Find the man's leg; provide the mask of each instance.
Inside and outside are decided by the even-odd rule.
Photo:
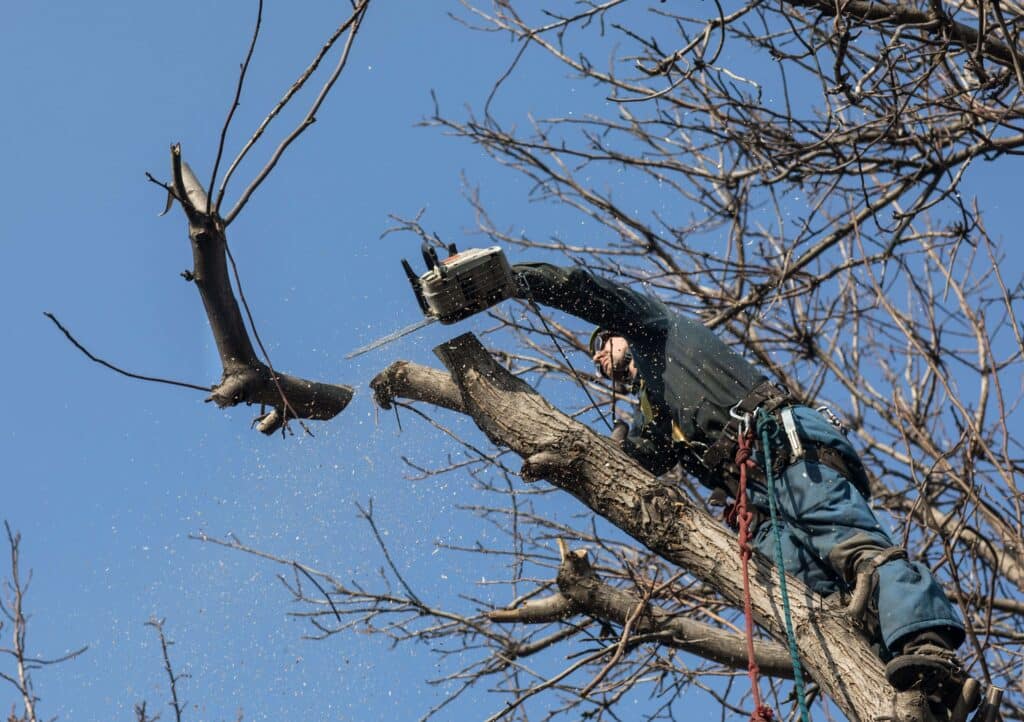
[[[899,689],[924,688],[940,697],[946,707],[951,707],[964,679],[953,650],[964,640],[963,627],[951,604],[925,566],[910,562],[882,528],[867,503],[850,482],[833,469],[816,463],[800,461],[786,468],[777,483],[780,520],[785,530],[784,560],[794,564],[786,569],[802,577],[806,569],[818,578],[823,573],[806,560],[811,556],[838,580],[839,585],[853,590],[859,580],[872,586],[867,590],[873,607],[877,609],[883,660],[889,660],[886,677]],[[770,532],[760,528],[757,540],[759,550],[773,557]],[[759,506],[768,504],[763,489],[754,489],[755,501]]]

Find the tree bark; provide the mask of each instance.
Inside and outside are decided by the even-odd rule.
[[[225,224],[216,213],[209,212],[207,194],[181,157],[180,146],[171,147],[172,175],[171,194],[181,205],[188,219],[194,266],[186,275],[198,288],[223,367],[221,382],[213,387],[209,399],[221,407],[233,406],[240,403],[265,405],[273,410],[256,418],[255,425],[264,434],[274,433],[292,419],[329,420],[342,411],[353,397],[352,387],[311,381],[281,373],[259,359],[254,350],[232,287],[228,268]]]
[[[463,409],[494,444],[510,448],[523,458],[521,474],[525,481],[543,478],[573,496],[667,561],[682,567],[739,606],[743,601],[741,569],[735,536],[672,485],[659,481],[606,439],[560,412],[522,381],[497,364],[474,336],[469,333],[436,347],[434,351],[451,373],[451,381],[461,394]],[[897,694],[885,680],[882,665],[841,607],[814,594],[796,578],[787,575],[792,616],[801,661],[810,674],[851,721],[871,722],[877,719],[923,722],[930,719],[921,694]],[[752,581],[751,600],[754,618],[777,642],[786,640],[777,573],[769,561],[755,554],[751,564]],[[441,393],[436,380],[431,389],[407,389],[411,398],[424,398]],[[426,371],[409,364],[405,365],[405,379]],[[442,391],[449,398],[451,389]]]

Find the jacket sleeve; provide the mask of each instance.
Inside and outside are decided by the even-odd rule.
[[[636,337],[656,331],[664,332],[669,324],[665,307],[656,299],[577,267],[563,267],[540,263],[529,263],[512,266],[522,282],[519,296],[566,312],[627,338]]]
[[[649,424],[643,428],[635,421],[622,445],[623,451],[648,471],[655,475],[661,475],[672,469],[678,461],[678,456],[670,434],[658,424]],[[634,419],[642,418],[638,408]]]

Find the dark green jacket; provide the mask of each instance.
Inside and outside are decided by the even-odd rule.
[[[653,418],[643,418],[634,423],[624,448],[642,465],[655,474],[665,473],[679,460],[691,468],[689,453],[700,455],[707,446],[715,441],[729,420],[729,410],[766,377],[701,324],[673,312],[661,300],[597,276],[579,267],[559,267],[547,264],[518,264],[514,268],[524,279],[535,302],[562,310],[626,338],[629,343],[642,384],[641,391],[647,395]],[[673,421],[676,425],[676,439],[681,434],[685,442],[673,442]],[[713,485],[713,481],[701,478],[702,482]]]

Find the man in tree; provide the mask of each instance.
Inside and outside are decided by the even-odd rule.
[[[639,398],[632,428],[618,421],[611,436],[637,462],[654,474],[663,474],[679,463],[717,496],[735,496],[738,476],[735,458],[740,418],[772,418],[780,431],[770,451],[777,485],[784,567],[821,595],[852,592],[858,585],[871,585],[856,596],[869,599],[868,628],[886,666],[886,676],[897,690],[922,688],[943,718],[955,704],[965,679],[954,651],[966,637],[961,620],[925,565],[911,561],[884,531],[868,505],[868,481],[861,462],[836,420],[798,402],[701,324],[675,313],[659,300],[597,276],[581,268],[566,268],[543,264],[521,264],[514,267],[521,281],[522,296],[597,324],[590,350],[601,375]],[[761,519],[768,519],[768,498],[763,467],[750,486],[749,499]],[[768,557],[773,557],[772,523],[759,523],[752,545]]]

